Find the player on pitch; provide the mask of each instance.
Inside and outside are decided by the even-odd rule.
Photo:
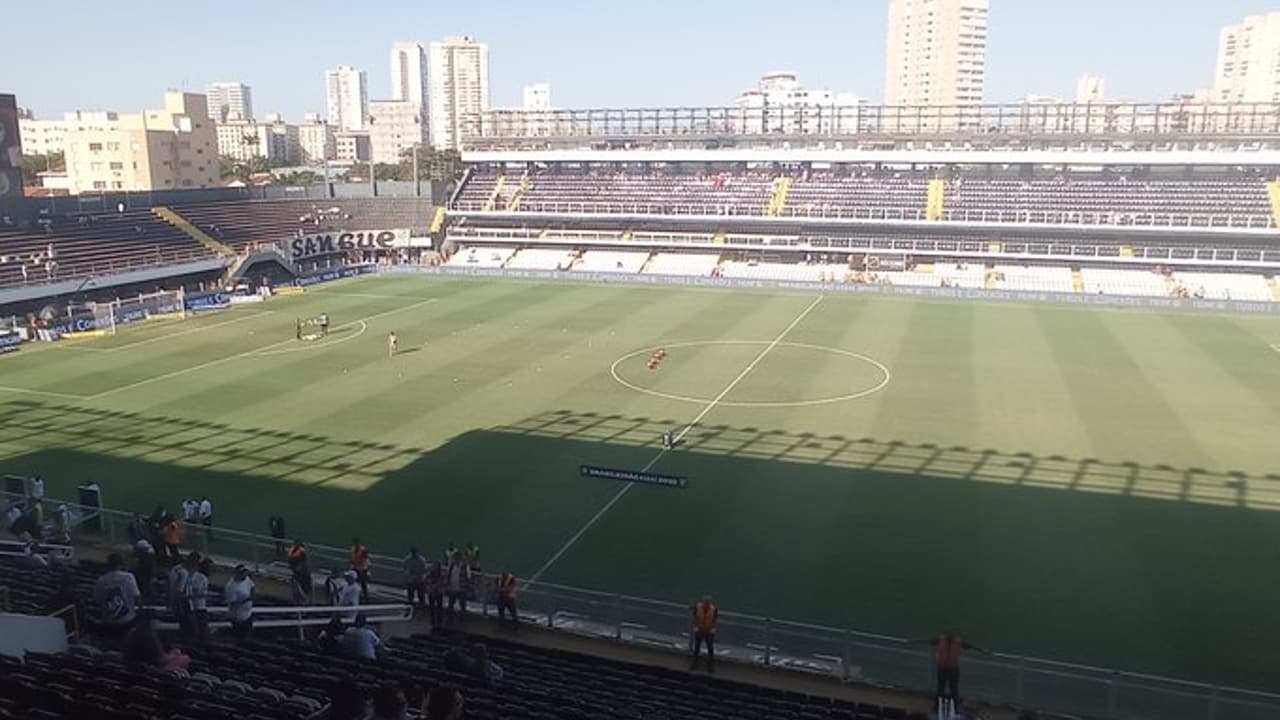
[[[388,337],[389,357],[393,357],[398,351],[398,339],[396,334],[393,330]]]

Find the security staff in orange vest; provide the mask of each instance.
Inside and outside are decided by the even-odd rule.
[[[708,659],[708,672],[714,673],[714,662],[715,658],[714,643],[718,618],[718,609],[713,603],[710,595],[704,595],[701,602],[694,604],[692,612],[693,640],[693,655],[690,670],[696,670],[699,661],[702,645],[706,644]]]
[[[513,631],[519,632],[519,624],[516,606],[517,583],[515,575],[505,570],[496,577],[495,582],[497,598],[497,609],[499,622],[503,621],[506,611],[510,612]]]
[[[368,548],[361,544],[360,538],[353,538],[350,554],[351,568],[355,572],[361,588],[361,603],[368,603],[368,585],[370,562],[370,554]]]
[[[958,705],[960,700],[958,688],[959,668],[960,659],[964,650],[974,650],[980,652],[988,652],[982,648],[965,641],[958,635],[953,633],[945,633],[925,643],[932,645],[936,648],[937,682],[936,698],[942,700],[951,700]]]

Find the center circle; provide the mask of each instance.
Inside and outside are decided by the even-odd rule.
[[[824,405],[855,400],[874,394],[888,385],[892,378],[889,369],[873,358],[855,352],[813,344],[759,340],[716,340],[681,342],[641,349],[621,356],[610,365],[610,374],[617,383],[631,390],[664,399],[704,405],[715,402],[718,406],[767,408],[800,407]],[[761,364],[770,359],[778,360],[782,349],[835,356],[856,364],[849,371],[838,374],[842,384],[847,380],[848,384],[822,397],[789,400],[779,399],[743,400],[716,399],[724,389],[724,382],[733,382],[734,378],[727,378],[712,386],[710,394],[695,393],[676,388],[657,387],[666,376],[658,374],[674,365],[677,371],[691,359],[682,354],[669,351],[691,348],[722,348],[729,350],[735,365],[735,371],[751,368],[751,373],[733,385],[734,392],[740,387],[750,387],[751,375],[762,370]],[[709,365],[705,350],[693,367],[685,367],[696,377],[707,370],[696,365]],[[667,356],[658,361],[654,369],[647,369],[647,361],[660,349],[668,351]],[[742,353],[741,348],[770,347],[770,353],[763,355],[758,351]],[[649,372],[649,383],[633,378],[637,371]]]

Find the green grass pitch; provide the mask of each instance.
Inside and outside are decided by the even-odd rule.
[[[268,515],[284,514],[292,535],[339,545],[358,533],[378,552],[401,555],[410,543],[435,550],[450,542],[480,542],[490,570],[502,563],[526,578],[544,568],[586,524],[596,519],[542,574],[549,581],[682,602],[711,591],[724,609],[908,636],[926,636],[949,626],[994,649],[1258,688],[1280,689],[1280,660],[1268,640],[1280,633],[1280,359],[1280,318],[1037,305],[563,283],[402,277],[353,280],[219,314],[125,329],[112,338],[29,348],[0,359],[0,472],[44,474],[55,497],[70,497],[75,483],[98,479],[111,507],[142,509],[201,493],[214,497],[219,525],[265,532]],[[584,463],[688,476],[684,490],[620,483],[577,476]],[[316,344],[293,340],[296,317],[330,313],[335,332]],[[659,435],[698,419],[675,450],[662,454]],[[399,335],[401,353],[388,359],[387,333]],[[645,362],[660,346],[668,354],[654,371]]]

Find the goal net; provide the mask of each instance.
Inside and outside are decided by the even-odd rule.
[[[186,317],[184,292],[179,290],[144,294],[131,298],[123,298],[108,302],[93,302],[67,307],[73,332],[114,335],[120,325],[159,319],[182,319]]]
[[[327,336],[330,328],[330,319],[328,314],[324,313],[310,318],[299,318],[297,321],[296,336],[298,340],[309,341],[318,340]]]

